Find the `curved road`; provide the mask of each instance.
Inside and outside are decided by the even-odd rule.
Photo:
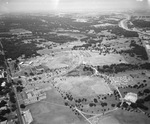
[[[126,16],[128,17],[120,21],[119,25],[118,23],[119,27],[120,27],[128,31],[133,31],[137,32],[137,33],[142,35],[145,36],[149,36],[150,38],[150,33],[143,32],[138,30],[138,29],[135,28],[131,29],[128,28],[127,23],[130,19],[130,16]],[[144,46],[148,56],[148,61],[150,61],[150,55],[149,51],[146,46],[145,42],[142,41],[143,45],[143,48]]]
[[[130,16],[128,15],[126,15],[126,18],[120,21],[121,22],[117,25],[120,27],[128,31],[134,31],[141,34],[145,35],[150,36],[150,34],[145,32],[139,31],[139,30],[135,28],[131,29],[128,28],[127,23],[130,19]]]

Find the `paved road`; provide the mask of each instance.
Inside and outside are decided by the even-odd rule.
[[[16,87],[14,86],[12,86],[12,89],[15,94],[16,98],[16,104],[17,110],[16,110],[19,122],[21,122],[18,124],[25,124],[23,117],[21,112],[20,105],[17,95]]]
[[[134,31],[139,33],[143,35],[150,36],[150,34],[145,32],[139,31],[139,30],[135,28],[131,29],[128,28],[127,23],[130,19],[130,17],[128,15],[125,19],[121,20],[119,24],[118,23],[119,27],[120,27],[128,31]]]
[[[128,28],[127,23],[127,22],[131,19],[127,17],[127,18],[120,21],[119,26],[120,27],[128,31],[134,31],[138,33],[143,35],[148,36],[150,37],[150,34],[145,32],[139,31],[139,30],[135,28],[131,29]],[[149,59],[148,59],[150,62],[150,55],[148,54],[150,54],[147,49],[145,42],[142,41],[143,45],[145,48]]]
[[[22,116],[20,108],[19,99],[18,101],[16,89],[13,85],[12,88],[12,89],[15,94],[16,98],[16,104],[17,110],[16,111],[19,123],[20,124],[25,124],[25,123]],[[8,61],[7,63],[6,57],[5,59],[5,63],[8,77],[7,75],[7,80],[10,84],[12,79],[11,76],[11,72],[8,66]],[[0,40],[0,46],[1,46],[4,57],[5,57],[4,49],[3,51],[3,46]]]
[[[120,27],[128,31],[133,31],[131,30],[127,27],[127,25],[128,19],[123,19],[125,20],[120,21],[119,26]]]

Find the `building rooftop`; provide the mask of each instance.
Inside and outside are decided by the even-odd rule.
[[[149,51],[150,49],[150,45],[148,44],[146,44],[146,47]]]
[[[6,81],[2,82],[1,87],[5,87],[6,86],[6,82],[4,82]]]
[[[30,124],[33,120],[30,110],[25,110],[27,111],[23,111],[23,116],[26,123],[26,124]]]
[[[0,122],[0,124],[7,124],[7,119],[6,121]]]
[[[130,92],[131,93],[127,93],[124,98],[127,102],[128,104],[135,103],[136,102],[138,98],[137,94]]]

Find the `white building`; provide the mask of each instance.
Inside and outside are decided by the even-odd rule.
[[[8,107],[4,106],[0,108],[0,110],[6,110],[7,108]]]
[[[4,74],[3,71],[0,70],[0,78],[4,78]]]
[[[23,118],[26,124],[30,124],[33,120],[30,110],[25,110],[27,111],[23,111]]]
[[[6,81],[2,82],[1,87],[5,87],[6,86],[6,82],[4,82]]]
[[[127,93],[124,98],[125,101],[126,99],[126,101],[130,106],[131,103],[135,103],[136,102],[138,98],[137,94],[133,93],[129,92],[131,93]]]
[[[7,124],[7,119],[6,121],[0,122],[0,124]]]
[[[148,44],[145,45],[148,50],[150,50],[150,45]]]

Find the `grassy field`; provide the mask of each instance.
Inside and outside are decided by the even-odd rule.
[[[33,116],[34,120],[33,124],[60,124],[61,121],[61,124],[84,124],[84,122],[80,121],[69,108],[64,106],[64,102],[62,98],[55,89],[53,89],[47,92],[47,99],[42,101],[41,102],[30,105],[27,107],[30,109]]]
[[[77,96],[81,97],[88,96],[92,96],[100,94],[106,94],[110,92],[111,92],[111,90],[105,82],[106,81],[102,78],[94,77],[83,76],[79,76],[81,77],[69,77],[55,78],[54,82],[55,80],[57,83],[55,85],[60,88],[60,89],[64,91],[71,92],[71,93],[76,95]]]

